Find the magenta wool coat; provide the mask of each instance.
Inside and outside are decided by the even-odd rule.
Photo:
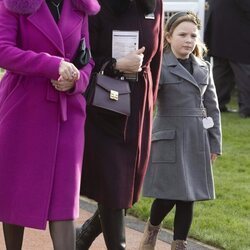
[[[81,93],[86,89],[93,64],[93,60],[80,71],[81,75],[72,92],[58,92],[52,85],[50,80],[59,78],[58,70],[60,62],[63,58],[69,61],[74,57],[81,38],[85,36],[88,43],[88,15],[97,13],[100,7],[96,0],[64,0],[61,17],[57,25],[48,8],[45,0],[26,1],[22,0],[2,0],[0,4],[0,67],[7,70],[0,84],[0,221],[13,224],[41,229],[45,229],[47,221],[64,220],[74,219],[78,216],[80,179],[84,138],[85,108],[85,100]]]

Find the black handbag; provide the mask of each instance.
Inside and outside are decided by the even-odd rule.
[[[79,46],[77,50],[76,55],[72,62],[76,67],[78,69],[80,69],[84,67],[89,61],[91,57],[91,55],[90,48],[89,50],[86,46],[86,43],[85,38],[82,38],[80,42]]]
[[[100,71],[93,76],[88,88],[86,95],[85,95],[88,105],[108,110],[124,115],[129,116],[130,114],[130,95],[131,91],[130,89],[129,82],[125,80],[121,79],[117,79],[109,76],[104,75],[104,70],[106,66],[107,66],[109,62],[105,62],[102,67]]]

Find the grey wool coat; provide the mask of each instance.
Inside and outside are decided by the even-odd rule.
[[[210,153],[221,154],[221,128],[220,113],[218,107],[216,92],[211,73],[210,66],[208,63],[192,55],[193,71],[192,75],[181,65],[172,52],[164,52],[159,92],[157,102],[157,112],[154,120],[152,138],[152,145],[149,164],[144,183],[143,194],[145,196],[163,199],[190,201],[214,199],[215,197],[213,177]],[[203,119],[205,116],[212,117],[214,124],[213,128],[206,129],[203,125]]]

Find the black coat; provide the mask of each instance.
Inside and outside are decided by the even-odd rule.
[[[126,208],[130,207],[138,200],[143,180],[148,163],[151,135],[153,108],[154,101],[156,100],[162,55],[162,29],[163,17],[162,0],[156,0],[155,20],[145,18],[144,14],[137,1],[133,1],[125,13],[115,15],[105,0],[100,0],[101,10],[96,16],[90,18],[90,37],[93,57],[96,63],[94,71],[99,71],[101,65],[104,61],[112,56],[112,30],[121,30],[126,31],[135,30],[139,30],[139,49],[144,45],[146,49],[144,54],[143,69],[139,74],[137,83],[131,83],[131,114],[128,119],[124,116],[91,108],[87,108],[86,133],[86,138],[81,191],[82,194],[99,202],[108,207],[115,208]]]
[[[208,1],[210,5],[211,11],[207,25],[205,28],[205,41],[208,47],[210,55],[227,59],[237,62],[249,64],[250,62],[250,0],[211,0]]]

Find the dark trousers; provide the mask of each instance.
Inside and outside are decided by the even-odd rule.
[[[213,57],[213,75],[217,93],[218,97],[219,103],[220,108],[224,108],[230,101],[232,92],[236,86],[238,90],[238,98],[239,112],[246,115],[250,115],[250,77],[249,79],[250,71],[250,64],[245,64],[233,62],[229,60],[217,57]]]

